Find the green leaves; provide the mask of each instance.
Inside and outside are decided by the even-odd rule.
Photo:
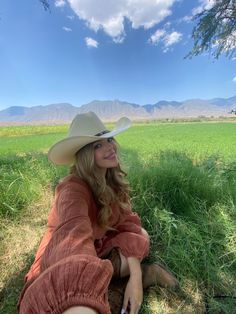
[[[189,52],[185,58],[191,58],[200,54],[207,52],[211,54],[214,58],[218,59],[220,55],[224,54],[230,58],[236,57],[236,4],[234,0],[217,0],[210,10],[203,10],[201,13],[197,14],[194,18],[197,23],[192,32],[192,36],[194,43],[192,50]]]

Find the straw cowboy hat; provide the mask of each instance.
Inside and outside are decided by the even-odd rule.
[[[54,144],[50,149],[48,153],[48,157],[53,163],[58,164],[71,164],[73,163],[76,152],[88,144],[105,138],[109,138],[114,136],[126,130],[131,126],[131,122],[128,118],[124,117],[119,119],[116,124],[114,129],[111,131],[107,130],[105,126],[102,122],[97,116],[94,112],[85,113],[76,115],[71,124],[68,135],[66,138]]]

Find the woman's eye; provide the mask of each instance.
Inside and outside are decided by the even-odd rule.
[[[113,137],[109,138],[106,140],[110,143],[111,142],[113,142]]]
[[[102,148],[100,147],[103,146],[99,143],[98,143],[94,145],[94,149]]]

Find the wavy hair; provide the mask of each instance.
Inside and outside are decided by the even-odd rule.
[[[103,173],[100,169],[95,163],[94,154],[94,148],[93,143],[87,145],[78,151],[75,156],[75,161],[74,165],[71,169],[71,173],[73,173],[77,176],[85,181],[90,186],[97,204],[100,209],[98,217],[98,225],[105,229],[110,229],[108,226],[108,220],[112,212],[112,206],[115,202],[119,206],[121,213],[124,213],[127,208],[130,204],[129,193],[130,190],[128,182],[125,181],[126,174],[121,168],[120,163],[118,163],[118,166],[114,168],[108,168],[105,177]],[[114,141],[117,149],[119,145]]]

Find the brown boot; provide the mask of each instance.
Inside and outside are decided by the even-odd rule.
[[[110,253],[105,258],[110,260],[112,264],[114,272],[108,289],[108,300],[110,305],[110,309],[112,314],[116,314],[120,313],[122,308],[125,289],[129,278],[130,277],[120,278],[121,261],[118,249],[114,248],[110,251]]]
[[[106,257],[106,259],[110,260],[112,264],[114,272],[112,278],[120,278],[120,271],[121,265],[121,261],[118,249],[114,248],[113,248]]]
[[[108,291],[108,300],[110,305],[110,309],[112,314],[120,314],[122,308],[124,295],[125,290],[129,277],[124,277],[126,278],[122,278],[118,279],[118,278],[112,280],[109,286]]]
[[[178,282],[174,275],[162,265],[158,263],[155,263],[150,265],[144,264],[141,265],[142,270],[143,288],[145,289],[153,285],[158,285],[165,288],[169,288],[173,289],[178,287]]]

